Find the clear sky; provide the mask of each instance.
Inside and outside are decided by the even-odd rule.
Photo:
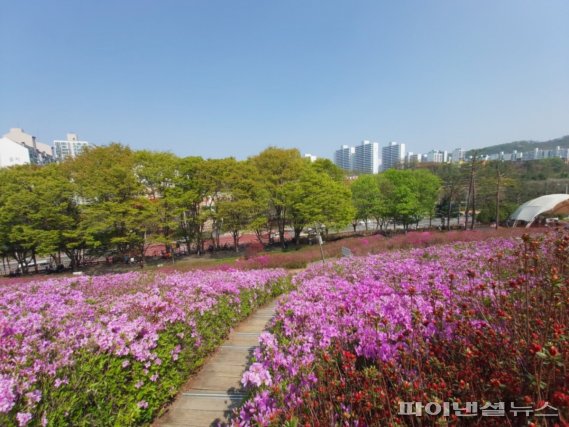
[[[435,149],[471,148],[525,139],[545,140],[569,134],[569,0],[416,0],[412,1],[306,0],[99,0],[95,1],[61,0],[2,0],[0,15],[0,136],[11,127],[22,127],[43,142],[64,138],[67,131],[98,145],[117,140],[136,149],[168,150],[180,155],[244,158],[272,145],[297,149],[328,158],[342,144],[355,145],[365,138],[385,144],[392,140],[406,143],[409,150],[420,153]]]

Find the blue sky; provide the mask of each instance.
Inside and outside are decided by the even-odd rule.
[[[524,139],[545,140],[569,134],[569,1],[479,0],[318,1],[222,0],[193,1],[105,0],[96,1],[26,0],[3,2],[0,18],[0,97],[0,134],[19,126],[48,144],[70,132],[98,145],[117,140],[136,149],[168,150],[180,155],[245,158],[271,145],[296,148],[327,158],[342,144],[355,145],[365,138],[385,144],[392,140],[406,143],[409,151],[422,152],[436,149],[471,148]]]

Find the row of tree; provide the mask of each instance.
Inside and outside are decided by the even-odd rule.
[[[556,158],[522,162],[496,161],[481,161],[474,151],[473,157],[463,164],[421,165],[441,179],[441,191],[435,212],[436,216],[441,218],[449,227],[452,218],[459,218],[460,213],[465,213],[465,225],[470,228],[474,227],[475,222],[503,224],[519,205],[534,198],[547,194],[566,193],[569,188],[569,165],[561,159]]]
[[[281,243],[285,244],[285,229],[291,226],[298,241],[303,230],[311,224],[322,223],[331,228],[343,228],[352,220],[354,210],[343,173],[328,160],[319,160],[313,163],[302,158],[297,150],[270,148],[243,162],[232,158],[207,160],[197,157],[180,158],[169,153],[132,150],[118,143],[107,146],[92,148],[76,158],[57,164],[40,167],[25,165],[0,170],[0,251],[2,256],[15,258],[25,272],[38,255],[49,255],[59,260],[63,252],[70,258],[72,267],[76,267],[88,256],[113,255],[143,257],[149,245],[156,243],[170,244],[174,241],[183,241],[199,253],[204,251],[206,240],[219,249],[221,233],[231,232],[235,249],[244,230],[252,230],[265,245],[275,229]]]
[[[292,229],[297,244],[303,231],[318,224],[325,224],[328,229],[341,229],[352,223],[354,230],[359,222],[374,219],[378,229],[390,223],[401,224],[406,228],[424,218],[441,217],[448,228],[461,208],[473,228],[475,218],[500,222],[516,206],[530,198],[547,193],[539,189],[525,197],[532,184],[523,180],[527,173],[517,171],[521,166],[503,162],[483,163],[475,159],[462,165],[431,165],[424,169],[390,170],[378,175],[363,175],[352,181],[329,160],[308,161],[295,149],[270,148],[244,161],[229,158],[223,159],[181,158],[169,153],[132,150],[119,144],[91,148],[77,158],[41,167],[29,165],[0,169],[0,256],[15,258],[25,272],[38,255],[60,258],[62,253],[67,254],[74,268],[90,256],[110,255],[143,257],[149,245],[156,243],[170,244],[178,240],[202,254],[207,242],[214,248],[220,248],[220,234],[230,232],[236,251],[243,231],[254,232],[261,243],[268,244],[274,234],[285,245],[285,230]],[[541,167],[531,164],[532,175],[539,178],[545,169],[555,172],[562,179],[568,168],[566,164],[545,164]]]
[[[426,170],[399,170],[391,169],[379,175],[363,175],[358,177],[351,186],[353,203],[356,210],[353,225],[355,232],[357,221],[363,221],[367,228],[369,219],[373,218],[376,223],[376,227],[381,229],[389,222],[396,224],[402,224],[406,230],[410,224],[417,223],[425,217],[433,217],[435,207],[438,199],[441,182],[437,176]]]

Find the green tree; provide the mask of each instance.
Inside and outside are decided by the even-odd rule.
[[[325,172],[319,172],[311,168],[306,168],[301,174],[298,181],[287,184],[286,192],[288,197],[287,202],[296,244],[300,242],[300,235],[306,226],[310,224],[325,224],[327,230],[341,228],[348,224],[354,215],[354,209],[350,202],[350,190],[343,183],[336,181]]]
[[[203,235],[206,222],[209,216],[209,212],[204,203],[209,193],[209,189],[202,172],[204,160],[199,157],[187,157],[180,160],[177,173],[174,179],[174,185],[166,190],[166,195],[176,207],[179,218],[179,231],[189,250],[194,242],[198,253],[203,252]]]
[[[264,217],[267,201],[265,191],[259,179],[257,169],[248,161],[236,163],[227,177],[224,197],[219,200],[216,205],[216,210],[223,226],[223,230],[231,233],[233,239],[235,250],[239,251],[239,241],[242,231],[248,228],[253,228],[255,219]]]
[[[457,218],[459,214],[459,204],[455,201],[451,199],[450,195],[445,193],[441,198],[436,205],[435,212],[435,216],[440,219],[442,224],[442,228],[446,227],[450,228],[450,218]]]
[[[203,162],[198,169],[198,177],[205,189],[206,193],[206,197],[203,202],[204,213],[206,213],[211,229],[211,238],[214,248],[219,249],[219,241],[222,230],[222,217],[219,213],[217,208],[218,204],[221,200],[227,199],[232,185],[238,175],[238,162],[233,158],[225,158],[223,159],[208,159]]]
[[[346,175],[343,169],[334,164],[331,160],[323,158],[319,158],[311,163],[311,167],[317,172],[326,174],[336,182],[344,182],[346,178]]]
[[[450,221],[453,216],[453,206],[458,207],[462,196],[464,192],[464,179],[459,166],[456,164],[445,164],[436,171],[442,183],[442,191],[441,200],[445,201],[444,206],[448,207],[447,208],[446,225],[449,230],[450,228]]]
[[[351,185],[352,202],[355,209],[355,221],[351,224],[356,232],[356,226],[358,221],[364,221],[366,229],[368,229],[368,220],[372,217],[376,218],[376,223],[379,224],[377,219],[381,217],[384,209],[383,196],[380,190],[378,179],[372,175],[360,175]]]
[[[140,251],[149,229],[155,230],[155,212],[146,196],[146,187],[136,174],[137,165],[135,153],[127,147],[117,144],[107,146],[90,148],[76,158],[65,162],[62,166],[76,187],[80,203],[81,233],[89,242],[90,247],[102,253],[115,249],[123,256],[144,255]]]
[[[155,221],[151,228],[154,232],[146,237],[145,244],[160,243],[167,245],[171,244],[175,236],[179,223],[179,210],[175,198],[171,197],[169,190],[173,188],[179,168],[180,159],[173,154],[166,152],[154,152],[144,150],[135,152],[135,174],[142,185],[149,200],[154,201],[146,208],[155,214]]]
[[[258,155],[251,158],[252,164],[256,167],[268,193],[268,197],[270,217],[268,222],[274,221],[276,224],[281,244],[284,248],[285,244],[285,229],[289,219],[288,210],[289,206],[287,202],[291,198],[286,194],[289,189],[288,184],[292,183],[298,180],[304,166],[306,165],[297,149],[282,149],[274,147],[269,147]]]
[[[382,174],[382,179],[386,181],[383,187],[385,192],[386,210],[390,218],[396,223],[401,223],[406,230],[410,224],[418,221],[424,213],[424,204],[421,203],[421,196],[419,193],[419,184],[414,170],[400,170],[390,169]]]
[[[35,264],[36,255],[55,255],[59,250],[67,249],[69,242],[68,235],[76,230],[78,221],[77,208],[71,183],[65,178],[57,165],[49,165],[44,167],[24,166],[4,169],[0,170],[0,245],[5,253],[16,259],[23,271],[27,273],[30,263]]]
[[[413,176],[415,185],[415,190],[418,196],[418,200],[420,207],[420,216],[423,217],[427,216],[430,218],[434,217],[436,203],[439,197],[441,186],[441,179],[428,170],[422,169],[412,170],[411,172]]]
[[[480,212],[482,213],[487,210],[489,206],[493,206],[494,212],[493,218],[497,229],[500,225],[501,221],[505,219],[501,212],[502,201],[505,197],[507,189],[514,186],[516,182],[514,178],[514,166],[510,162],[498,161],[493,161],[486,164],[482,172],[481,182],[483,190],[481,196],[485,202]],[[487,215],[481,215],[480,220],[486,219]]]

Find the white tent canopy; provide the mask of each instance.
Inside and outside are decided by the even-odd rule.
[[[545,195],[529,201],[521,205],[509,218],[515,221],[523,221],[530,224],[540,215],[550,212],[555,212],[560,205],[569,202],[569,194],[552,194],[550,195]]]

